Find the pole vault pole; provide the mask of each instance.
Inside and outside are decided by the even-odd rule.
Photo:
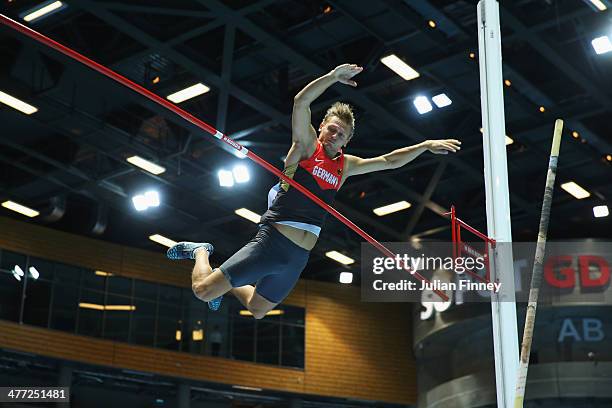
[[[527,308],[521,349],[519,369],[517,375],[516,390],[514,408],[522,408],[525,392],[530,353],[533,337],[539,292],[541,285],[548,228],[558,161],[563,125],[563,120],[557,119],[555,122],[551,151],[550,155],[541,213],[537,243],[533,267]]]
[[[285,175],[278,169],[237,142],[217,130],[208,124],[163,98],[110,69],[55,41],[0,13],[0,22],[5,25],[77,61],[102,74],[127,87],[166,108],[225,143],[291,185],[367,241],[388,257],[395,258],[395,254],[348,219],[300,184]],[[429,284],[432,283],[416,271],[408,271],[418,279]],[[437,289],[433,291],[444,301],[448,300],[447,294]]]
[[[487,235],[496,240],[498,244],[491,252],[491,281],[501,283],[503,289],[498,293],[492,293],[491,304],[497,402],[499,408],[512,408],[515,387],[514,387],[519,360],[517,319],[515,298],[509,194],[505,140],[505,128],[501,44],[501,34],[499,16],[499,5],[497,0],[480,0],[477,6],[482,122],[483,132],[484,174],[486,195]]]

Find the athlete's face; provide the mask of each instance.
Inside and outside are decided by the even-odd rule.
[[[341,148],[347,144],[351,137],[351,128],[338,118],[333,116],[319,126],[319,140],[328,153],[335,155]]]

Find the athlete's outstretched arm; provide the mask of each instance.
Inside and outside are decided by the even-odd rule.
[[[428,140],[412,146],[401,148],[380,156],[371,158],[362,158],[346,154],[345,157],[345,178],[356,175],[369,173],[382,170],[395,169],[403,166],[412,161],[426,151],[430,151],[436,154],[447,154],[450,152],[457,152],[460,148],[461,142],[455,139],[444,139],[442,140]]]
[[[330,72],[314,80],[304,87],[294,98],[294,102],[292,116],[292,141],[294,146],[308,151],[309,155],[314,151],[316,139],[316,132],[311,123],[311,115],[310,104],[317,98],[328,88],[337,82],[357,87],[357,83],[351,78],[361,72],[364,69],[354,64],[344,64],[337,67]]]

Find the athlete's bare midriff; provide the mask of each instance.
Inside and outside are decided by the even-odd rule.
[[[317,241],[318,237],[314,233],[297,228],[282,224],[274,223],[273,221],[272,225],[282,234],[298,246],[309,251],[314,247]]]

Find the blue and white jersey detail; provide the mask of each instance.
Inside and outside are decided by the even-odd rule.
[[[275,223],[285,225],[310,232],[314,234],[318,237],[321,231],[321,227],[314,225],[306,223],[294,221],[275,221]],[[269,190],[268,197],[268,208],[270,208],[280,190],[281,190],[280,183],[278,183]]]

